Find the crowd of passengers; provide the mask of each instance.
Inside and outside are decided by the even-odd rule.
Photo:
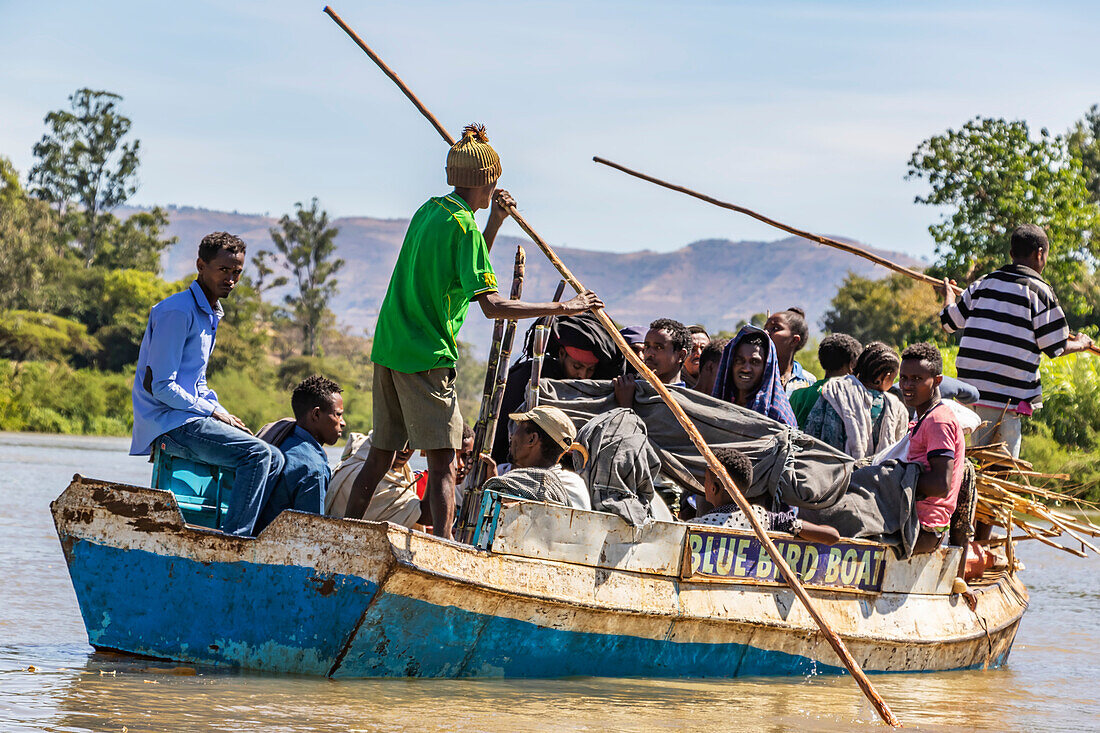
[[[132,454],[148,454],[156,445],[163,452],[236,472],[222,530],[253,537],[286,510],[392,522],[451,538],[464,481],[478,460],[486,463],[487,489],[582,509],[592,509],[592,494],[570,453],[577,451],[578,428],[561,408],[524,404],[533,360],[525,357],[509,370],[501,419],[491,453],[475,455],[474,434],[461,416],[455,391],[456,337],[472,302],[490,319],[556,318],[541,374],[546,379],[609,380],[616,406],[631,412],[639,395],[638,376],[590,312],[604,305],[594,293],[585,292],[566,302],[535,303],[501,298],[488,254],[514,199],[495,187],[501,166],[481,127],[469,126],[447,156],[448,195],[430,198],[412,217],[376,326],[372,353],[374,424],[369,434],[351,433],[339,465],[332,471],[323,447],[340,441],[345,429],[341,386],[317,374],[298,383],[289,400],[293,417],[265,426],[256,436],[223,406],[205,380],[223,305],[244,272],[246,243],[223,231],[205,236],[198,246],[197,277],[187,289],[153,306],[140,350],[133,390],[134,416]],[[1037,369],[1041,352],[1052,357],[1087,349],[1092,341],[1070,334],[1056,297],[1041,277],[1050,247],[1042,228],[1024,224],[1012,234],[1011,263],[971,285],[959,295],[945,282],[941,327],[962,333],[957,365],[960,379],[945,378],[940,350],[928,343],[912,344],[900,353],[880,341],[864,345],[846,334],[830,334],[819,342],[820,377],[805,370],[796,357],[810,336],[805,311],[794,307],[771,314],[761,328],[746,324],[732,339],[712,338],[704,327],[666,318],[622,329],[620,335],[664,385],[744,408],[808,434],[859,460],[889,455],[921,466],[914,505],[920,528],[915,552],[930,552],[945,542],[965,473],[965,434],[973,430],[973,445],[1004,442],[1012,456],[1019,456],[1019,418],[1042,404]],[[701,495],[664,480],[656,489],[653,517],[748,529],[747,520],[717,477],[707,470]],[[797,510],[769,496],[753,500],[752,509],[765,528],[828,544],[839,540],[837,529],[801,519]],[[713,452],[741,491],[752,485],[752,463],[742,452],[727,446]],[[428,470],[414,473],[409,461],[420,450]],[[491,209],[483,233],[474,220],[474,211]]]

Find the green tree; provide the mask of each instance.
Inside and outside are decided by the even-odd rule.
[[[933,288],[902,275],[895,274],[883,279],[871,279],[849,272],[822,319],[823,326],[827,332],[849,334],[864,344],[874,341],[883,341],[896,347],[919,341],[944,341],[946,336],[939,327],[937,314],[943,304]]]
[[[24,308],[31,310],[45,310],[49,299],[45,292],[50,286],[50,279],[58,264],[55,260],[56,217],[47,204],[29,196],[20,184],[18,174],[8,159],[0,157],[0,280],[8,285],[0,289],[0,309]]]
[[[89,336],[86,328],[83,324],[51,314],[19,310],[10,310],[0,313],[0,358],[13,359],[17,361],[38,360],[63,361],[72,356],[90,357],[100,349],[97,341]]]
[[[1094,201],[1100,201],[1100,105],[1093,105],[1082,120],[1078,121],[1067,137],[1067,143],[1069,151],[1080,163],[1091,195]]]
[[[75,202],[78,208],[68,220],[79,244],[85,264],[92,265],[103,234],[110,225],[110,220],[103,215],[126,201],[136,190],[136,173],[139,162],[140,140],[124,141],[131,128],[131,120],[118,112],[116,104],[123,98],[113,93],[82,88],[69,97],[70,109],[50,111],[44,121],[50,129],[32,150],[38,161],[28,175],[35,195],[55,207],[59,215],[67,215]]]
[[[907,178],[926,180],[932,189],[928,195],[915,197],[917,203],[948,208],[942,220],[928,228],[936,243],[937,272],[968,281],[995,269],[1006,261],[1011,231],[1019,224],[1034,223],[1046,228],[1053,246],[1045,275],[1059,295],[1067,314],[1080,318],[1088,315],[1089,305],[1073,285],[1089,273],[1085,262],[1100,254],[1100,243],[1092,233],[1100,231],[1100,210],[1091,197],[1079,160],[1070,153],[1065,138],[1050,135],[1044,128],[1034,139],[1026,122],[975,117],[959,130],[951,130],[923,141],[910,158]]]
[[[328,307],[328,302],[338,289],[335,274],[344,264],[344,260],[332,258],[335,251],[335,239],[339,229],[329,226],[328,213],[318,208],[318,200],[314,198],[309,209],[297,203],[295,217],[284,215],[280,220],[281,231],[272,227],[270,233],[278,253],[282,255],[295,281],[296,293],[288,294],[284,300],[291,310],[292,316],[303,337],[302,352],[303,356],[312,356],[316,353],[319,335]]]

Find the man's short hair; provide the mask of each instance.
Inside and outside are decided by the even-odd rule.
[[[720,363],[725,348],[729,341],[729,338],[719,338],[711,340],[701,353],[699,362],[700,368],[711,362]]]
[[[223,231],[219,231],[204,236],[200,242],[197,256],[205,262],[210,262],[217,256],[220,251],[224,250],[232,254],[244,254],[246,250],[245,242],[241,238]]]
[[[342,393],[342,389],[336,382],[319,375],[311,375],[300,382],[295,388],[292,394],[291,401],[292,409],[296,418],[301,419],[315,407],[320,407],[324,410],[330,410],[333,406],[335,394]]]
[[[474,439],[475,435],[473,428],[467,423],[463,423],[462,442]]]
[[[862,350],[861,344],[853,337],[847,334],[836,333],[825,336],[820,343],[818,350],[818,358],[823,369],[830,372],[838,370],[855,364],[859,357]]]
[[[752,463],[747,456],[736,448],[728,447],[720,447],[713,449],[714,455],[726,470],[730,477],[741,492],[748,490],[752,483],[753,477]]]
[[[650,330],[663,330],[669,333],[672,343],[676,350],[690,350],[692,343],[691,335],[687,328],[680,322],[670,318],[660,318],[649,324]]]
[[[943,363],[941,351],[933,345],[927,342],[920,342],[908,346],[902,353],[901,357],[902,361],[911,360],[917,360],[935,376],[941,375],[943,370]]]
[[[1011,236],[1010,255],[1015,258],[1024,258],[1028,257],[1038,250],[1049,250],[1049,241],[1044,229],[1034,224],[1024,224],[1015,228]]]
[[[709,334],[705,328],[701,325],[696,324],[687,327],[690,335],[702,334],[709,338]]]
[[[872,342],[865,347],[858,358],[854,372],[856,377],[865,384],[876,382],[888,373],[900,369],[900,359],[897,353],[893,348],[882,342]]]

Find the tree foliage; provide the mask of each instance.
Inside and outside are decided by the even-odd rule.
[[[271,228],[270,233],[277,252],[282,256],[292,275],[296,291],[286,296],[285,301],[290,308],[293,319],[303,335],[302,355],[311,356],[317,353],[318,338],[328,310],[328,302],[336,292],[337,282],[334,275],[344,264],[343,259],[333,259],[338,228],[329,226],[329,215],[320,208],[315,197],[308,210],[298,202],[294,218],[285,214],[280,220],[281,229]]]
[[[822,324],[827,332],[849,334],[864,344],[878,340],[899,347],[919,341],[945,340],[945,336],[939,327],[938,314],[942,303],[932,287],[899,274],[876,280],[849,273],[823,316]]]
[[[1052,245],[1045,277],[1051,282],[1068,314],[1085,316],[1090,307],[1073,285],[1089,275],[1089,265],[1100,252],[1100,241],[1093,233],[1100,231],[1100,210],[1091,196],[1079,159],[1070,153],[1065,137],[1052,136],[1043,128],[1035,139],[1026,122],[976,117],[958,130],[951,130],[923,141],[910,158],[907,178],[926,180],[932,191],[915,202],[948,208],[941,221],[928,227],[936,243],[937,271],[967,282],[998,268],[1006,261],[1011,231],[1020,224],[1033,223],[1045,227]]]
[[[1100,105],[1093,105],[1082,120],[1078,121],[1071,130],[1067,138],[1068,151],[1080,162],[1086,183],[1093,200],[1100,202]]]
[[[117,104],[123,98],[113,93],[82,88],[69,97],[70,109],[50,111],[43,120],[50,129],[32,149],[38,161],[29,174],[33,194],[55,207],[59,215],[68,214],[74,203],[78,208],[70,221],[85,263],[93,264],[100,239],[111,223],[104,214],[125,202],[137,190],[136,173],[139,163],[140,140],[124,141],[131,128],[131,120],[118,111]]]
[[[89,336],[86,328],[83,324],[48,313],[18,310],[0,311],[0,358],[22,361],[32,360],[65,361],[75,356],[89,358],[99,351],[99,342]]]

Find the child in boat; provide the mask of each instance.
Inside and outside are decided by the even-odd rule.
[[[920,464],[923,469],[916,488],[918,498],[915,507],[921,530],[914,547],[914,553],[930,552],[939,547],[948,531],[958,498],[965,471],[965,455],[964,433],[949,406],[943,403],[938,390],[942,373],[942,356],[937,348],[927,343],[917,343],[906,348],[902,355],[900,374],[900,388],[906,404],[916,412],[916,419],[910,426],[908,460]]]
[[[840,539],[838,531],[831,527],[811,523],[798,518],[796,510],[788,507],[781,511],[769,511],[766,506],[768,496],[757,496],[748,499],[757,518],[762,526],[770,532],[787,532],[796,537],[824,544],[833,544]],[[695,519],[690,523],[751,531],[751,525],[718,478],[708,468],[704,481],[706,498],[715,508],[708,513]],[[747,492],[752,483],[752,462],[741,452],[733,448],[722,447],[712,450],[715,456],[726,470],[737,487],[743,493]]]
[[[795,354],[804,346],[808,338],[808,327],[805,320],[805,312],[800,308],[792,307],[786,310],[772,314],[765,323],[764,328],[775,345],[781,382],[788,396],[798,389],[809,386],[817,379],[814,375],[804,370],[801,364],[794,359]]]
[[[529,411],[508,415],[512,423],[509,454],[513,462],[506,472],[497,476],[497,465],[487,453],[480,456],[487,465],[490,477],[482,487],[486,490],[493,490],[510,495],[591,510],[591,499],[588,488],[581,477],[563,468],[559,460],[571,447],[576,437],[576,428],[568,416],[559,407],[539,406]]]
[[[280,443],[279,448],[285,459],[285,467],[260,514],[257,531],[261,530],[285,510],[289,509],[323,515],[325,507],[325,496],[332,473],[322,446],[336,444],[344,430],[342,389],[337,383],[318,375],[312,375],[298,384],[292,394],[291,403],[295,419],[295,429]]]
[[[717,338],[711,340],[702,351],[699,358],[699,374],[693,389],[698,392],[709,395],[713,392],[714,385],[723,351],[730,339],[724,338]]]
[[[187,289],[158,303],[150,311],[148,324],[140,346],[132,393],[134,420],[130,455],[148,455],[155,443],[163,453],[236,472],[227,510],[220,527],[228,534],[252,536],[261,511],[284,465],[281,452],[253,436],[243,422],[223,408],[216,393],[207,386],[206,374],[223,311],[220,300],[230,294],[239,281],[244,267],[246,246],[240,238],[225,232],[216,232],[203,237],[198,247],[197,276]]]
[[[809,413],[818,400],[822,388],[828,380],[849,375],[853,373],[862,348],[859,342],[850,335],[837,333],[826,336],[821,342],[818,349],[818,358],[825,372],[824,376],[811,385],[797,390],[790,394],[791,406],[800,427],[804,429]]]
[[[857,362],[854,374],[829,381],[822,387],[820,396],[806,418],[805,432],[858,459],[872,456],[898,442],[905,434],[908,423],[908,412],[900,400],[888,392],[897,376],[900,363],[899,356],[892,348],[881,342],[873,342],[865,347]]]
[[[791,409],[788,397],[782,385],[775,346],[764,330],[746,324],[726,346],[720,362],[712,396],[752,410],[797,429],[797,422]]]
[[[462,423],[455,386],[455,367],[458,354],[457,335],[466,317],[470,302],[476,300],[485,316],[495,320],[578,314],[603,304],[590,290],[565,303],[529,303],[500,297],[489,255],[495,236],[515,202],[507,192],[495,190],[501,171],[500,158],[490,145],[483,126],[469,125],[447,155],[447,183],[455,188],[449,194],[429,199],[412,217],[378,317],[371,357],[374,364],[374,441],[363,469],[355,479],[345,516],[361,519],[379,482],[392,466],[395,454],[407,444],[425,450],[428,466],[428,498],[434,518],[434,534],[451,539],[455,507],[455,454],[461,448]],[[491,207],[484,236],[475,222],[474,212]]]

